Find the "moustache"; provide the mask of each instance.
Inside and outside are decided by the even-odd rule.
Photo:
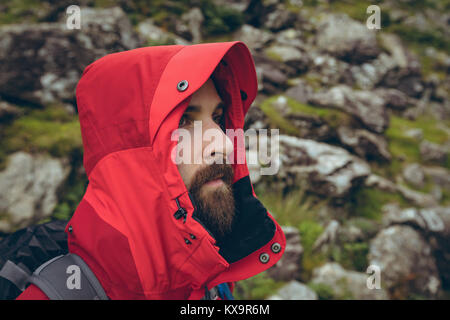
[[[224,164],[216,163],[212,164],[200,169],[195,175],[192,182],[190,190],[198,189],[206,183],[218,179],[223,179],[224,183],[231,186],[233,182],[234,172],[233,168],[231,164],[223,163]]]

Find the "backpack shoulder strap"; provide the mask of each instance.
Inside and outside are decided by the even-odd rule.
[[[78,255],[71,253],[64,255],[58,256],[48,261],[35,270],[28,280],[28,282],[33,284],[40,288],[51,300],[109,300],[100,283],[92,271],[84,261]]]
[[[21,263],[17,265],[8,259],[0,271],[0,276],[8,280],[14,284],[18,288],[22,291],[24,291],[28,282],[29,276],[30,278],[31,273],[27,267]]]

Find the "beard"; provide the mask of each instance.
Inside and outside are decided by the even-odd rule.
[[[196,208],[195,213],[196,217],[200,220],[203,225],[216,239],[224,237],[229,231],[230,233],[235,211],[235,204],[232,186],[234,174],[231,164],[222,164],[215,163],[199,170],[194,176],[189,188],[189,191],[195,203]],[[205,185],[206,183],[217,179],[218,177],[224,182],[219,185]]]

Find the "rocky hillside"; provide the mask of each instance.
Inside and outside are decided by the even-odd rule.
[[[450,80],[448,76],[450,68],[450,2],[434,0],[375,1],[381,10],[381,29],[369,30],[366,26],[368,4],[362,1],[277,0],[257,1],[211,0],[177,1],[107,0],[55,1],[4,0],[0,6],[0,236],[5,235],[25,226],[54,219],[69,219],[84,193],[86,180],[82,164],[82,146],[76,109],[74,90],[85,66],[106,54],[144,46],[242,40],[251,49],[259,77],[259,93],[246,118],[246,128],[276,128],[280,130],[278,175],[261,177],[258,165],[250,169],[256,192],[264,204],[284,227],[289,245],[281,262],[267,272],[239,283],[235,291],[238,298],[303,299],[441,299],[450,297]],[[81,29],[68,30],[66,8],[73,3],[81,6]],[[369,289],[368,280],[376,268],[381,276],[381,288]]]

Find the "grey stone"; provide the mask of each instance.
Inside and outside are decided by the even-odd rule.
[[[293,280],[284,286],[280,289],[278,291],[275,295],[270,296],[267,300],[317,300],[318,298],[316,293],[311,289],[307,286],[297,281]]]

